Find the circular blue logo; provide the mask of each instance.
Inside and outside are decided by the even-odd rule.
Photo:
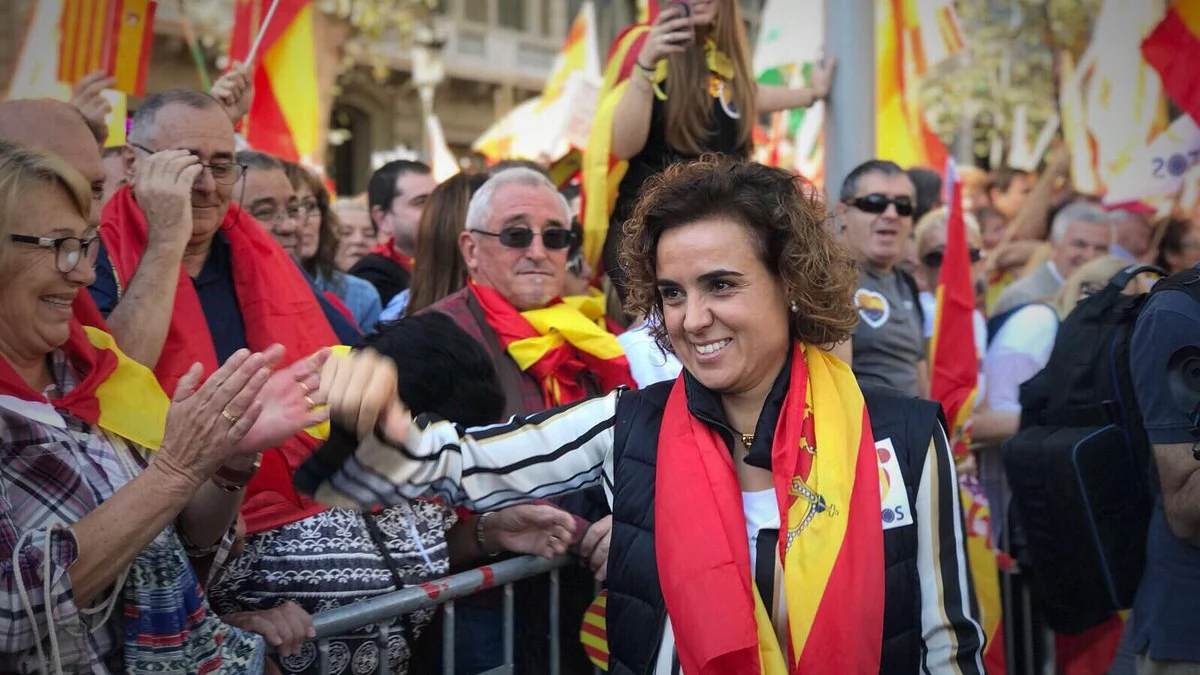
[[[1175,177],[1180,177],[1186,172],[1189,167],[1189,160],[1182,154],[1177,153],[1171,156],[1167,163],[1167,168],[1170,174]]]
[[[884,523],[890,523],[894,521],[896,517],[892,509],[888,508],[884,508],[882,512],[882,519]]]

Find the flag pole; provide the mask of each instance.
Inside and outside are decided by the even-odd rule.
[[[177,0],[178,10],[185,39],[196,68],[203,90],[208,92],[212,87],[205,63],[204,55],[196,38],[193,27],[188,16],[185,0]]]
[[[258,49],[276,10],[280,0],[273,0],[256,37],[248,54],[245,61],[242,65],[247,66],[253,63]]]

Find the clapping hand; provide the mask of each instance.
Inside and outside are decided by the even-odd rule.
[[[260,397],[263,407],[257,421],[240,443],[239,449],[246,451],[260,451],[274,447],[306,428],[322,423],[328,419],[328,410],[322,407],[324,399],[319,389],[321,369],[330,355],[330,349],[323,349],[308,357],[299,360],[287,367],[273,372],[261,390]],[[284,347],[275,344],[264,353],[268,360],[268,366],[273,367],[281,361],[284,355]]]
[[[831,88],[833,75],[836,65],[836,58],[832,57],[829,57],[818,60],[813,66],[810,76],[810,86],[816,100],[823,100],[827,98]]]

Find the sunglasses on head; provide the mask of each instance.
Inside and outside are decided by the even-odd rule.
[[[929,252],[922,257],[921,261],[924,266],[932,268],[941,267],[943,263],[945,254],[944,249],[936,249]],[[982,256],[981,250],[977,248],[970,248],[969,253],[970,259],[972,263],[978,262]]]
[[[544,247],[549,250],[560,250],[568,248],[573,243],[573,234],[571,230],[561,227],[551,227],[538,234],[528,227],[506,227],[497,232],[480,229],[472,229],[471,232],[496,238],[503,247],[519,249],[528,248],[532,243],[535,236],[540,236]]]
[[[907,217],[913,214],[914,207],[912,199],[905,197],[890,197],[877,193],[873,193],[860,197],[847,199],[845,203],[868,214],[883,214],[889,205],[893,205],[898,216]]]

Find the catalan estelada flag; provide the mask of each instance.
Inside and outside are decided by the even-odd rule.
[[[58,78],[62,82],[72,85],[91,72],[102,70],[117,80],[114,88],[128,94],[143,95],[153,39],[153,28],[156,4],[153,0],[64,0],[60,23]]]
[[[927,125],[919,98],[920,78],[937,62],[931,59],[948,56],[961,48],[962,42],[949,4],[940,0],[876,0],[876,157],[893,161],[902,166],[943,167],[948,156],[945,145]],[[940,17],[933,26],[922,26],[921,16],[928,13],[933,17]],[[939,5],[927,13],[925,5]]]
[[[242,132],[251,148],[291,161],[312,164],[316,161],[320,141],[319,100],[315,53],[312,6],[308,0],[277,0],[278,4],[271,22],[266,28],[253,68],[254,97]],[[233,31],[230,44],[230,61],[245,61],[273,0],[237,0]]]
[[[931,349],[931,397],[941,403],[951,425],[950,438],[956,459],[969,452],[969,430],[967,420],[974,406],[978,383],[978,357],[974,335],[975,298],[961,198],[962,187],[952,161],[945,170],[949,212],[944,260],[939,276],[936,294],[935,326]],[[960,476],[960,489],[967,530],[967,555],[980,612],[980,623],[986,635],[984,665],[989,675],[1003,675],[1006,671],[1002,626],[1002,610],[997,559],[990,526],[990,509],[983,491],[975,478]]]
[[[1200,121],[1200,80],[1196,77],[1194,65],[1200,57],[1200,0],[1178,0],[1168,10],[1164,18],[1142,43],[1141,49],[1143,57],[1159,74],[1166,92],[1177,105],[1195,119]]]

